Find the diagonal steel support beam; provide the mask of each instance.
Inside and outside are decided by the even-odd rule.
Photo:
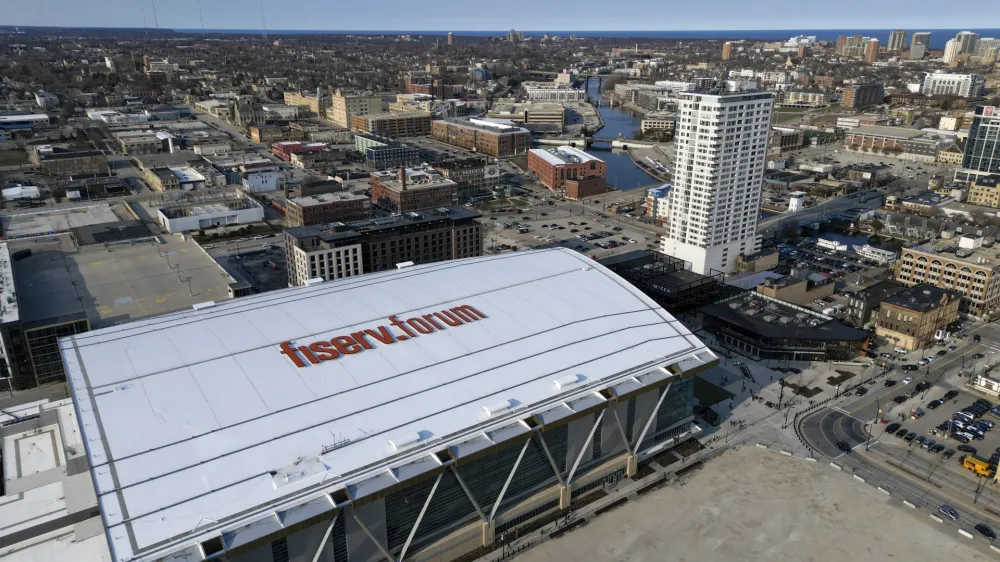
[[[458,482],[470,501],[477,513],[479,515],[483,522],[487,522],[487,517],[472,494],[470,489],[464,481],[454,464],[449,465]]]
[[[514,476],[519,465],[527,449],[531,443],[531,437],[525,443],[520,452],[501,490],[499,495],[492,508],[488,520],[492,521]]]
[[[622,438],[624,444],[629,455],[633,454],[631,445],[628,440],[624,426],[621,421],[618,413],[617,412],[617,403],[611,406],[611,411],[614,417],[616,422],[616,426]]]
[[[561,487],[565,485],[560,469],[549,449],[544,438],[542,431],[538,431],[536,435],[549,462],[558,481]]]
[[[388,560],[394,560],[393,555],[388,550],[371,532],[362,522],[358,517],[352,507],[351,515],[363,532],[367,535],[386,558]]]
[[[586,451],[591,444],[597,428],[601,424],[607,409],[601,410],[595,422],[590,431],[586,440],[577,456],[566,480],[566,485],[571,484],[574,475]]]
[[[672,382],[667,384],[662,395],[659,398],[651,414],[638,438],[633,445],[636,450],[640,447],[642,442],[656,417],[659,410],[672,385]]]
[[[435,481],[427,497],[401,550],[399,555],[398,562],[402,562],[414,536],[438,487],[443,477],[443,471]]]
[[[312,562],[318,562],[325,546],[329,540],[333,529],[340,515],[338,511],[330,521],[322,539],[312,559]]]

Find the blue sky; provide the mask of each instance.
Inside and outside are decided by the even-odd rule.
[[[264,0],[268,29],[365,30],[500,30],[512,27],[521,30],[612,30],[845,29],[926,28],[1000,28],[1000,10],[986,9],[992,2],[959,3],[964,9],[949,9],[939,0],[910,0],[902,10],[898,3],[863,0],[793,1],[785,0],[717,0],[697,2],[662,0],[633,0],[625,4],[602,0],[509,0],[480,2],[465,0],[373,0],[358,2],[340,0]],[[1,0],[0,5],[0,24],[17,25],[110,27],[153,27],[151,0]],[[205,28],[260,29],[259,0],[200,0]],[[201,28],[197,0],[158,0],[156,4],[157,20],[162,28]]]

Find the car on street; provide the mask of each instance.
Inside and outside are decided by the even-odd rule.
[[[992,541],[997,539],[997,534],[988,526],[984,524],[980,523],[974,526],[974,529],[986,538]]]
[[[957,350],[957,346],[953,345],[952,345],[947,348],[948,351],[953,351]]]
[[[905,377],[901,382],[904,384],[909,384],[914,379],[911,377]]]
[[[981,359],[985,356],[983,354],[979,353],[975,353],[970,356],[971,361],[972,360],[976,360]]]
[[[905,371],[917,371],[919,367],[915,365],[903,365],[902,368]]]
[[[947,350],[939,350],[937,353],[938,358],[947,354]]]
[[[947,392],[946,393],[943,398],[945,400],[949,400],[954,398],[958,396],[959,392],[955,390],[951,390]]]
[[[927,405],[928,409],[932,409],[932,410],[937,408],[943,404],[943,401],[939,399],[931,401]]]
[[[932,386],[932,383],[928,381],[922,381],[915,386],[915,390],[919,392],[922,392]]]
[[[907,400],[907,397],[905,396],[900,395],[893,398],[893,402],[897,404],[901,404]]]
[[[894,350],[896,353],[901,354],[905,354],[907,351],[904,349],[900,347],[896,347]]]
[[[955,455],[956,451],[953,449],[948,449],[942,453],[942,457],[946,459],[950,459],[951,458]]]
[[[951,507],[946,504],[942,504],[939,508],[939,512],[952,520],[957,521],[959,518],[959,513],[955,509]]]
[[[965,452],[972,454],[976,454],[978,452],[977,451],[976,447],[968,445],[961,445],[956,448],[960,451]]]
[[[890,359],[894,357],[892,354],[888,353],[883,353],[882,352],[881,357]]]
[[[920,360],[919,359],[918,364],[919,366],[923,366],[927,365],[930,361],[928,358],[924,358]]]
[[[897,384],[897,381],[896,381],[892,379],[887,379],[884,383],[885,388],[886,387],[891,387]]]
[[[977,334],[976,333],[973,337],[974,342],[978,342],[977,343],[981,341],[981,335]]]
[[[864,387],[858,387],[855,392],[854,394],[858,396],[861,396],[867,393],[869,391]]]
[[[849,453],[851,452],[851,448],[849,444],[843,441],[838,441],[836,445],[839,450],[844,453]]]

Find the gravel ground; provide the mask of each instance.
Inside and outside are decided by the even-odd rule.
[[[953,529],[938,530],[923,511],[919,517],[891,504],[877,491],[827,467],[787,458],[746,445],[709,463],[680,481],[594,519],[591,523],[560,538],[546,542],[516,558],[521,562],[578,561],[598,562],[703,561],[761,560],[830,561],[897,559],[909,562],[982,559],[982,552],[957,541],[964,540]]]

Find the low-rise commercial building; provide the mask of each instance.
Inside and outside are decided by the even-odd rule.
[[[991,175],[978,177],[970,183],[968,194],[968,203],[974,205],[979,205],[994,208],[1000,208],[1000,175]]]
[[[372,217],[372,211],[371,200],[364,193],[341,192],[325,193],[289,199],[286,206],[286,227],[296,227],[337,222],[347,222],[364,220]]]
[[[431,134],[434,139],[443,142],[469,150],[495,157],[503,157],[524,154],[528,150],[530,143],[530,132],[526,129],[509,124],[483,119],[470,119],[466,120],[437,120],[432,122]]]
[[[169,233],[179,233],[237,224],[246,224],[263,221],[264,217],[263,207],[251,197],[237,197],[216,202],[192,205],[187,204],[166,206],[158,209],[157,214],[159,224]]]
[[[368,133],[372,133],[384,136],[395,137],[405,137],[426,136],[430,134],[431,122],[431,113],[423,111],[409,111],[411,112],[385,113],[375,113],[355,115],[351,117],[351,126],[353,130]]]
[[[541,183],[551,190],[564,189],[568,199],[581,199],[608,191],[605,184],[606,167],[605,162],[579,149],[569,146],[560,146],[555,148],[530,150],[528,156],[528,169],[537,175]]]
[[[448,161],[435,164],[434,168],[440,172],[442,176],[457,183],[458,202],[463,203],[490,197],[493,189],[499,185],[501,172],[499,163],[495,161],[490,162],[486,159],[471,158],[469,159]]]
[[[830,296],[834,293],[835,284],[831,278],[827,275],[804,270],[800,270],[783,277],[767,279],[755,288],[757,292],[769,297],[800,306],[805,306],[815,300]]]
[[[956,291],[925,284],[917,284],[885,299],[881,304],[876,319],[876,334],[893,344],[909,351],[917,350],[925,347],[935,339],[944,339],[950,325],[957,320],[961,295]]]
[[[812,108],[825,107],[830,105],[831,93],[823,91],[797,90],[786,90],[779,93],[777,105],[787,107],[803,107]]]
[[[801,149],[804,142],[804,132],[798,128],[778,127],[772,127],[769,140],[769,153],[774,154],[782,154],[796,150]]]
[[[115,134],[121,149],[122,154],[128,155],[156,153],[163,151],[163,140],[159,137],[155,131],[130,131]]]
[[[71,151],[52,148],[36,150],[38,162],[43,173],[50,175],[76,175],[109,173],[107,156],[101,151],[96,150]]]
[[[562,104],[556,103],[529,102],[513,104],[498,104],[488,114],[489,118],[507,119],[515,123],[522,125],[531,130],[550,132],[562,132],[565,122],[566,111]]]
[[[964,235],[956,239],[940,239],[903,249],[895,267],[895,280],[909,286],[924,283],[959,292],[963,296],[959,311],[989,321],[1000,316],[1000,260],[996,259],[996,249],[984,244],[982,236]]]
[[[669,138],[673,137],[676,124],[676,115],[658,115],[653,114],[642,117],[640,129],[643,134],[652,131],[663,131],[665,135]]]
[[[326,280],[395,269],[398,264],[409,262],[421,264],[483,255],[482,224],[477,220],[481,215],[465,207],[443,207],[416,212],[355,222],[289,228],[285,230],[285,244],[290,286],[304,285],[310,279],[321,278]]]
[[[885,280],[873,284],[852,293],[848,298],[848,304],[844,316],[848,323],[859,328],[865,328],[871,319],[873,313],[883,301],[903,291],[906,286],[891,280]]]
[[[370,175],[371,199],[374,204],[393,213],[404,213],[424,209],[453,206],[458,203],[458,186],[456,182],[445,178],[438,172],[430,168],[403,168],[374,172]]]
[[[886,126],[890,124],[892,120],[889,116],[876,114],[866,114],[862,115],[837,117],[836,127],[842,129],[850,129],[865,126]]]
[[[565,101],[580,101],[586,99],[586,91],[574,88],[570,85],[551,82],[528,82],[521,83],[526,99],[530,101],[552,101],[556,102]]]
[[[754,292],[749,292],[733,296],[701,307],[705,330],[715,333],[718,344],[755,360],[780,359],[812,361],[848,360],[856,358],[867,350],[871,333],[848,326],[831,317]]]
[[[868,152],[909,161],[932,163],[936,162],[939,143],[936,139],[925,138],[923,131],[896,127],[859,127],[846,132],[844,149],[854,152]]]

